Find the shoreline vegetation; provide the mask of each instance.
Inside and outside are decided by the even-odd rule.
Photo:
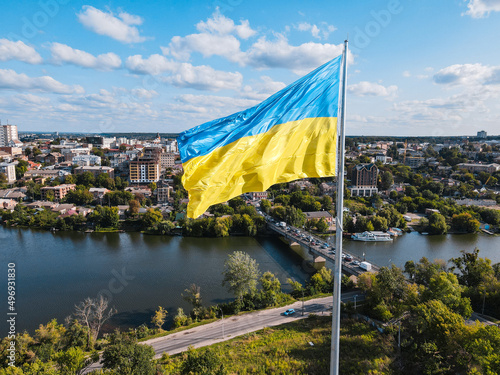
[[[14,208],[0,210],[0,215],[5,225],[53,230],[102,231],[138,231],[148,234],[167,234],[200,237],[220,237],[243,234],[251,236],[265,232],[265,220],[259,212],[264,213],[277,221],[305,229],[320,235],[332,232],[330,226],[335,214],[335,193],[336,183],[334,178],[313,178],[303,181],[272,185],[267,192],[269,199],[252,200],[247,196],[233,198],[225,204],[214,204],[202,217],[195,220],[186,219],[187,193],[182,186],[180,174],[170,176],[172,193],[167,203],[158,204],[155,197],[156,183],[152,183],[140,190],[127,191],[129,183],[120,177],[111,178],[106,172],[95,176],[90,172],[76,175],[70,174],[61,179],[48,180],[43,183],[19,180],[16,187],[24,189],[27,201],[35,201],[42,198],[41,189],[48,186],[56,186],[62,183],[75,185],[75,189],[71,190],[57,203],[69,206],[64,212],[48,207],[56,200],[49,193],[37,208],[28,208],[24,202],[18,203]],[[374,163],[379,170],[377,184],[379,193],[368,197],[351,196],[350,190],[346,187],[344,199],[345,233],[357,233],[368,231],[386,231],[392,227],[407,229],[407,215],[419,216],[408,224],[417,231],[432,234],[459,233],[473,233],[485,229],[493,233],[499,232],[500,210],[480,206],[459,204],[458,198],[469,198],[468,204],[474,203],[474,198],[488,199],[493,203],[500,204],[500,195],[482,188],[495,185],[500,172],[473,174],[464,169],[459,169],[458,165],[463,159],[455,149],[444,149],[437,153],[429,146],[426,150],[427,156],[436,158],[449,167],[445,176],[440,176],[440,172],[425,164],[415,169],[399,164]],[[347,165],[348,176],[357,164],[371,162],[365,155],[361,155]],[[89,191],[93,188],[108,190],[99,200]],[[317,218],[307,217],[305,213],[320,213]],[[396,155],[398,150],[396,146],[390,153]]]
[[[222,271],[223,283],[235,297],[234,301],[207,307],[203,306],[201,288],[193,284],[181,295],[193,308],[188,314],[177,308],[172,330],[164,331],[163,327],[168,312],[160,305],[149,321],[136,329],[99,336],[101,326],[114,312],[104,299],[87,299],[75,307],[75,314],[62,325],[55,320],[39,327],[33,336],[26,332],[16,336],[16,367],[8,367],[7,350],[9,338],[1,340],[2,351],[0,375],[78,374],[102,352],[104,368],[94,374],[167,374],[293,373],[326,374],[330,350],[331,318],[312,316],[303,321],[266,329],[211,346],[171,356],[166,354],[154,361],[151,347],[137,343],[150,338],[159,337],[218,320],[222,311],[225,318],[238,314],[287,305],[300,299],[331,295],[333,279],[331,270],[323,268],[312,275],[305,285],[289,279],[292,290],[289,294],[283,292],[279,280],[270,272],[261,273],[258,264],[245,252],[235,252],[229,255]],[[350,302],[342,305],[342,360],[348,374],[376,373],[403,374],[439,373],[446,374],[465,373],[469,374],[496,373],[500,372],[500,327],[466,323],[475,309],[500,318],[500,263],[492,265],[490,259],[479,258],[479,249],[446,261],[437,260],[432,262],[423,257],[419,262],[408,261],[402,270],[395,266],[381,268],[379,273],[363,273],[356,280],[343,276],[343,290],[358,290],[366,296],[363,302],[356,307]],[[383,332],[375,330],[357,314],[370,318]],[[402,331],[398,350],[398,329]],[[92,319],[100,319],[98,324]]]

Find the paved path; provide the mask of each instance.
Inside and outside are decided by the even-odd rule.
[[[304,314],[302,314],[302,302],[296,302],[288,306],[248,313],[237,316],[233,316],[211,323],[162,337],[156,338],[142,342],[141,344],[151,345],[155,352],[155,358],[160,358],[163,353],[176,354],[188,350],[189,345],[198,348],[229,340],[235,337],[266,328],[292,322],[299,319],[307,318],[310,313],[321,314],[331,313],[333,298],[331,297],[312,299],[304,302]],[[346,302],[354,300],[354,296],[357,296],[357,301],[361,301],[362,296],[357,292],[342,293],[342,301]],[[296,313],[291,316],[285,316],[281,313],[290,308],[296,309]],[[85,373],[102,367],[98,362],[89,368]]]

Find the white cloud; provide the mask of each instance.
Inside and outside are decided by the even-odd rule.
[[[191,53],[195,51],[200,53],[205,57],[209,57],[215,55],[222,56],[231,61],[238,61],[242,53],[240,50],[240,42],[234,35],[224,35],[205,33],[200,34],[192,34],[185,37],[176,36],[171,39],[168,49],[164,48],[162,49],[165,54],[170,54],[177,59],[187,61],[190,57]]]
[[[0,41],[0,61],[16,60],[26,62],[32,64],[40,64],[42,60],[41,56],[37,53],[33,47],[27,45],[21,41],[14,42],[7,39],[2,38]]]
[[[458,128],[460,122],[469,116],[474,115],[477,120],[481,114],[489,113],[490,109],[485,103],[485,101],[500,97],[500,90],[492,86],[482,86],[484,87],[469,88],[462,93],[442,98],[434,98],[423,100],[415,100],[399,102],[394,104],[393,109],[401,114],[400,121],[408,123],[420,122],[434,125],[444,122],[452,126],[448,131],[454,127]],[[436,128],[441,128],[441,125]],[[430,135],[437,135],[433,133]]]
[[[467,4],[468,10],[464,14],[471,16],[473,18],[481,18],[489,16],[490,12],[496,12],[500,11],[500,0],[469,0],[468,6]]]
[[[393,97],[397,94],[398,86],[393,85],[386,87],[377,83],[363,81],[355,84],[348,85],[347,90],[351,93],[357,96],[374,96],[389,97]]]
[[[0,88],[16,90],[31,90],[48,92],[62,94],[83,93],[84,91],[82,87],[78,85],[69,86],[61,83],[49,76],[34,77],[30,77],[23,73],[19,74],[13,70],[8,70],[0,69]]]
[[[200,21],[196,26],[197,30],[203,33],[209,33],[213,34],[226,35],[230,34],[235,33],[242,39],[246,39],[256,34],[256,31],[251,28],[248,20],[242,20],[240,24],[236,25],[233,20],[230,19],[221,14],[218,9],[207,21]]]
[[[476,85],[500,83],[500,66],[486,66],[478,63],[476,64],[458,64],[447,67],[438,71],[433,78],[435,83],[451,86],[460,85]]]
[[[217,91],[223,89],[238,89],[242,86],[243,76],[238,72],[232,72],[218,71],[209,66],[204,65],[200,66],[194,66],[189,63],[181,63],[170,60],[163,56],[155,54],[144,60],[141,55],[130,56],[126,62],[126,66],[132,73],[141,74],[148,74],[158,76],[158,80],[178,87],[188,87],[202,90]],[[167,73],[167,75],[160,75],[163,73]]]
[[[50,98],[35,95],[31,94],[19,94],[21,95],[17,95],[12,98],[17,104],[22,105],[46,105],[50,103]]]
[[[131,90],[132,95],[140,99],[150,99],[154,97],[159,95],[157,91],[153,90],[149,90],[142,88],[136,88]]]
[[[404,71],[402,75],[404,76],[402,77],[407,77],[405,78],[411,77],[411,73],[408,71]]]
[[[294,26],[297,30],[302,31],[306,31],[311,32],[312,37],[319,39],[327,39],[330,34],[331,33],[338,29],[332,25],[330,25],[323,21],[318,27],[316,24],[311,24],[307,22],[302,22],[295,26]]]
[[[217,10],[208,20],[199,22],[196,27],[200,33],[187,35],[186,37],[176,36],[172,38],[168,48],[162,47],[164,55],[170,54],[177,59],[187,61],[193,52],[199,52],[205,57],[209,57],[215,55],[221,56],[231,61],[236,62],[241,59],[240,41],[238,39],[247,39],[256,34],[256,31],[250,27],[248,20],[242,20],[239,25],[235,25],[234,21],[224,16]]]
[[[209,66],[194,66],[188,63],[182,63],[168,76],[161,79],[165,82],[171,84],[177,87],[187,87],[202,90],[217,91],[223,89],[231,89],[235,90],[241,87],[243,79],[243,76],[238,72],[230,72],[218,71]]]
[[[143,59],[142,55],[137,55],[129,56],[126,61],[125,65],[132,73],[139,74],[159,75],[160,74],[169,71],[173,71],[178,63],[168,59],[161,55],[157,54],[153,54],[146,59]]]
[[[114,16],[112,12],[104,12],[89,5],[85,5],[80,13],[77,14],[79,21],[88,29],[98,34],[107,36],[124,43],[137,43],[144,42],[147,38],[140,35],[139,30],[135,26],[143,23],[143,21],[140,17],[123,12],[119,13],[118,17]]]
[[[244,98],[258,100],[262,101],[285,87],[286,87],[285,83],[277,81],[274,81],[271,77],[265,76],[261,76],[261,81],[253,85],[254,86],[248,85],[244,86],[240,92],[240,96]]]
[[[354,114],[350,114],[348,110],[346,117],[348,123],[353,122],[359,122],[366,123],[368,122],[368,118],[360,115]]]
[[[296,74],[304,74],[341,54],[343,50],[343,44],[336,45],[327,43],[323,44],[310,42],[295,46],[290,45],[284,35],[278,35],[276,40],[270,41],[263,36],[255,43],[251,47],[245,54],[243,64],[252,66],[259,69],[270,68],[285,68],[293,70]],[[350,57],[352,60],[352,53]]]
[[[173,37],[168,47],[162,47],[163,54],[171,56],[179,60],[188,61],[194,51],[200,53],[205,57],[220,56],[232,62],[236,62],[241,66],[251,66],[258,69],[273,68],[284,68],[293,70],[296,74],[304,74],[341,54],[343,50],[343,45],[324,44],[311,42],[295,46],[290,45],[286,37],[281,34],[277,34],[274,40],[270,41],[265,36],[260,38],[245,51],[241,51],[241,44],[239,38],[247,38],[256,34],[255,30],[251,29],[248,20],[243,20],[238,26],[232,20],[222,15],[217,11],[206,21],[199,22],[196,27],[200,33]],[[320,26],[303,23],[297,26],[297,28],[310,31],[319,38],[325,38],[336,28],[323,22]],[[352,62],[352,53],[349,58]]]
[[[50,48],[54,62],[57,64],[67,63],[88,68],[92,68],[100,70],[110,70],[119,68],[121,65],[121,59],[115,53],[110,53],[102,54],[96,57],[89,53],[81,50],[75,49],[67,45],[53,42]]]

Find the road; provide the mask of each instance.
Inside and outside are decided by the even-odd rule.
[[[232,338],[263,329],[263,328],[275,326],[295,321],[301,319],[307,318],[310,313],[321,314],[328,314],[332,308],[333,297],[327,297],[309,300],[304,302],[304,314],[302,314],[302,302],[296,302],[288,306],[249,313],[222,319],[212,323],[200,326],[166,336],[145,341],[140,344],[151,345],[155,352],[155,358],[160,358],[163,353],[176,354],[188,350],[189,345],[197,348],[210,345],[232,339]],[[355,297],[357,302],[364,297],[357,292],[342,293],[342,302],[354,301]],[[296,313],[291,316],[285,316],[281,313],[290,308],[296,309]],[[101,368],[101,364],[97,363],[87,369],[84,373]]]
[[[334,246],[324,246],[324,240],[319,237],[315,236],[308,232],[292,226],[287,226],[288,229],[281,227],[278,223],[269,221],[267,217],[263,216],[267,221],[269,228],[280,235],[297,243],[308,250],[312,253],[320,256],[333,262],[335,262]],[[359,267],[359,263],[367,260],[357,256],[349,254],[350,258],[347,258],[347,253],[343,252],[343,257],[345,257],[342,262],[342,270],[349,275],[353,275],[358,276],[366,271]],[[371,264],[371,272],[379,272],[380,267],[370,262]]]

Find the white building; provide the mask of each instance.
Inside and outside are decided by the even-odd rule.
[[[167,153],[178,153],[178,148],[177,141],[175,140],[166,140],[165,143],[165,148]]]
[[[17,125],[1,125],[0,128],[0,147],[7,147],[13,143],[19,143]]]
[[[478,131],[477,134],[477,138],[486,139],[487,137],[487,132],[483,130],[482,131]]]
[[[0,173],[3,173],[6,177],[8,185],[9,184],[13,183],[16,181],[16,177],[15,168],[16,164],[14,163],[7,163],[3,162],[5,163],[0,163]]]
[[[101,157],[100,157],[96,155],[77,155],[79,156],[74,156],[72,159],[72,163],[77,165],[80,166],[100,166],[101,164]]]

